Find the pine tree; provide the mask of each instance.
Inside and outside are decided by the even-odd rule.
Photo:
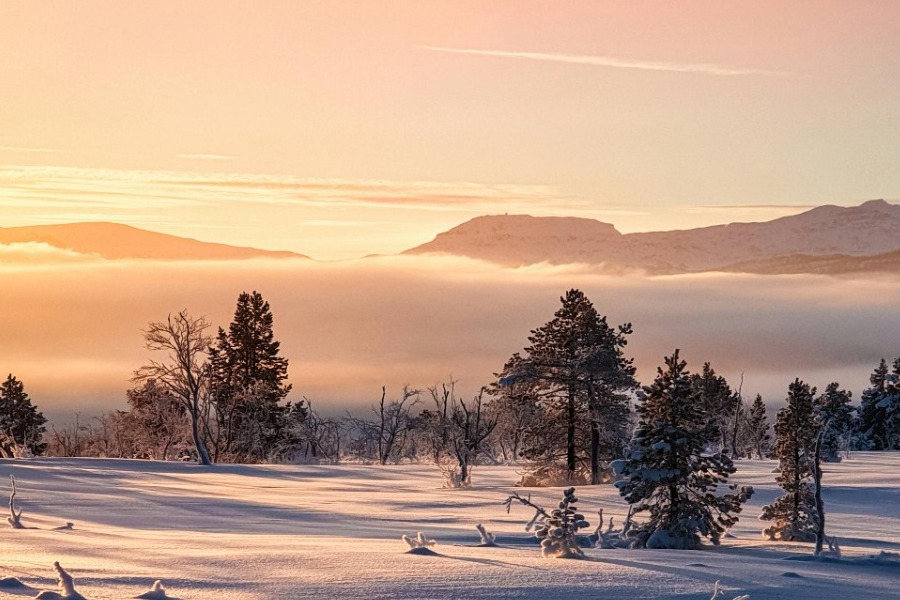
[[[237,460],[259,461],[284,450],[283,446],[287,435],[286,418],[288,407],[281,404],[291,389],[285,382],[287,377],[288,359],[279,356],[280,343],[274,339],[273,316],[269,305],[257,291],[250,293],[244,292],[239,295],[233,320],[227,332],[219,327],[217,339],[210,347],[211,385],[213,401],[216,411],[221,441],[216,454],[230,455]]]
[[[767,418],[767,411],[761,395],[757,394],[747,417],[747,434],[757,454],[757,458],[761,459],[769,456],[771,450],[770,443],[771,437],[769,433],[769,424]]]
[[[820,459],[826,462],[840,462],[840,452],[848,439],[853,425],[853,409],[851,405],[851,392],[840,389],[838,383],[834,382],[828,385],[825,392],[814,399],[814,410],[819,427],[822,428],[820,446]]]
[[[734,393],[725,379],[717,374],[710,364],[705,362],[701,373],[691,375],[691,385],[697,393],[698,400],[711,422],[716,428],[719,448],[724,451],[728,446],[727,441],[732,437],[727,434],[734,433],[731,429],[738,423],[734,413],[741,408],[740,397]],[[732,452],[732,456],[736,449],[729,448]]]
[[[649,512],[649,520],[632,530],[636,535],[636,544],[652,548],[697,548],[702,537],[706,537],[714,544],[718,544],[723,533],[736,522],[742,505],[753,493],[752,488],[727,485],[728,478],[735,470],[731,459],[721,453],[710,456],[706,450],[718,437],[717,429],[699,400],[699,393],[692,384],[691,377],[677,349],[672,356],[665,359],[666,369],[660,367],[653,385],[644,388],[644,397],[637,409],[639,421],[625,459],[616,463],[616,470],[623,477],[616,484],[621,494],[632,507],[634,514]],[[725,487],[729,493],[718,494]]]
[[[7,379],[0,387],[0,455],[7,457],[17,456],[23,449],[33,455],[41,455],[46,447],[42,440],[47,420],[41,412],[33,405],[29,396],[24,389],[24,384],[10,373]]]
[[[772,504],[764,507],[760,519],[775,522],[771,525],[762,532],[773,540],[796,541],[814,541],[817,521],[813,486],[811,482],[813,475],[815,446],[818,428],[813,406],[814,389],[797,378],[790,386],[786,406],[779,411],[775,426],[776,438],[774,452],[779,461],[779,474],[776,481],[785,493]]]
[[[882,359],[870,377],[870,387],[863,391],[859,408],[857,424],[859,440],[859,445],[862,449],[883,450],[891,450],[900,449],[900,357],[893,361],[892,369],[889,370],[886,360]]]
[[[611,458],[625,443],[629,409],[622,392],[634,386],[634,367],[623,351],[631,330],[630,323],[611,328],[583,292],[572,288],[561,300],[562,305],[556,312],[553,319],[531,333],[524,355],[516,354],[508,361],[500,375],[500,389],[514,386],[516,394],[527,393],[545,406],[546,426],[560,429],[559,434],[552,436],[553,446],[548,453],[564,458],[565,468],[572,480],[580,470],[589,471],[592,483],[599,483],[601,476],[601,458]],[[525,454],[537,454],[526,449]]]

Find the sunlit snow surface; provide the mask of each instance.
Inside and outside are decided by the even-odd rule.
[[[0,589],[0,600],[33,597],[38,591],[57,588],[52,563],[58,560],[75,578],[79,593],[90,599],[120,599],[136,597],[161,578],[170,596],[183,599],[406,598],[608,598],[707,599],[719,579],[729,598],[746,593],[753,599],[895,599],[900,597],[900,560],[873,560],[866,558],[883,550],[900,555],[900,453],[857,453],[839,465],[825,465],[825,500],[829,533],[838,537],[845,558],[839,561],[811,561],[812,545],[767,542],[760,537],[759,509],[777,496],[772,461],[739,461],[735,482],[753,485],[757,491],[730,537],[719,547],[701,551],[586,550],[587,560],[543,559],[535,540],[522,530],[532,513],[517,505],[508,516],[502,504],[518,476],[514,467],[479,467],[474,474],[474,489],[444,490],[438,469],[425,465],[377,466],[216,466],[205,469],[192,464],[90,459],[0,460],[0,507],[6,509],[9,473],[16,477],[23,524],[32,529],[0,528],[0,577],[18,577],[29,589]],[[594,526],[599,508],[619,526],[627,508],[611,485],[579,488],[580,507]],[[437,541],[435,556],[410,555],[400,536],[422,532]],[[538,504],[550,505],[560,498],[560,488],[529,489]],[[497,535],[498,547],[479,547],[478,522]],[[74,529],[53,530],[71,520]]]

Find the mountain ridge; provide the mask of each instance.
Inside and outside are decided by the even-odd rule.
[[[274,251],[208,242],[145,230],[128,225],[106,222],[82,222],[59,224],[0,228],[0,244],[43,243],[58,249],[76,252],[80,254],[97,256],[108,260],[133,259],[170,260],[239,260],[255,258],[310,258],[304,255],[286,251]]]
[[[767,272],[779,269],[779,258],[783,268],[796,269],[804,260],[785,261],[787,257],[831,257],[834,268],[849,269],[851,264],[870,268],[878,264],[891,271],[898,270],[890,257],[882,261],[847,261],[839,268],[837,257],[872,257],[900,250],[900,206],[881,200],[871,200],[854,207],[823,205],[799,214],[761,222],[723,224],[693,229],[622,234],[612,225],[591,219],[572,217],[533,217],[522,215],[493,215],[477,217],[435,237],[432,241],[408,250],[402,254],[442,253],[469,257],[511,267],[540,263],[561,264],[582,263],[602,266],[611,271],[633,270],[657,274],[671,274],[713,271]],[[807,264],[817,263],[818,268],[825,268],[822,260],[805,260]]]

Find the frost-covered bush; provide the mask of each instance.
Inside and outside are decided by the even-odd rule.
[[[720,582],[716,580],[714,587],[713,595],[711,596],[710,600],[720,600],[720,596],[724,593],[720,586]],[[735,596],[733,600],[749,600],[751,596],[747,595],[743,595],[739,596]]]
[[[629,533],[635,547],[682,549],[697,548],[704,537],[717,545],[723,533],[736,522],[742,505],[753,493],[753,488],[727,484],[728,477],[735,471],[732,461],[721,453],[711,456],[706,449],[718,439],[718,432],[699,402],[684,361],[680,360],[678,350],[666,360],[666,371],[659,367],[657,378],[651,386],[644,388],[645,396],[637,409],[639,421],[625,459],[614,462],[613,468],[621,478],[615,484],[636,515],[649,512],[648,520],[634,527]]]
[[[81,594],[76,591],[73,577],[66,571],[61,566],[59,562],[54,562],[54,569],[57,573],[59,592],[53,591],[46,591],[39,593],[36,597],[37,600],[86,600]]]
[[[487,531],[485,527],[480,523],[476,524],[476,528],[481,536],[479,546],[490,547],[496,546],[496,536],[492,533]]]
[[[416,550],[436,545],[436,541],[432,539],[428,539],[423,532],[418,532],[416,537],[411,537],[404,534],[401,539],[408,545],[411,550]]]

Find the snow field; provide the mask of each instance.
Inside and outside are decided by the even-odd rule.
[[[78,591],[89,599],[128,599],[147,591],[155,579],[162,579],[170,596],[184,599],[413,598],[587,598],[707,599],[718,579],[725,590],[724,599],[748,593],[752,600],[800,599],[898,598],[900,558],[877,561],[867,558],[883,550],[900,555],[900,453],[855,453],[847,462],[824,465],[824,494],[829,535],[837,535],[845,558],[840,561],[811,561],[812,545],[772,543],[761,537],[760,508],[777,496],[773,461],[738,461],[734,482],[753,485],[757,493],[745,506],[741,519],[720,547],[699,551],[606,550],[585,548],[586,560],[542,559],[537,539],[522,530],[533,511],[518,505],[507,515],[502,503],[519,477],[514,467],[478,467],[472,489],[444,490],[438,469],[429,465],[371,466],[218,465],[205,469],[192,464],[100,459],[37,459],[0,461],[0,492],[5,507],[10,473],[16,477],[24,530],[2,529],[0,536],[0,577],[15,576],[31,587],[23,590],[0,588],[0,600],[34,596],[40,590],[57,589],[52,563],[58,560],[75,578]],[[599,508],[619,526],[628,508],[612,485],[578,488],[579,507],[594,528]],[[435,556],[409,554],[401,536],[421,532],[436,540]],[[518,489],[547,508],[561,499],[562,488]],[[476,547],[481,538],[474,526],[479,522],[497,536],[498,547]],[[53,530],[71,520],[74,529]]]

